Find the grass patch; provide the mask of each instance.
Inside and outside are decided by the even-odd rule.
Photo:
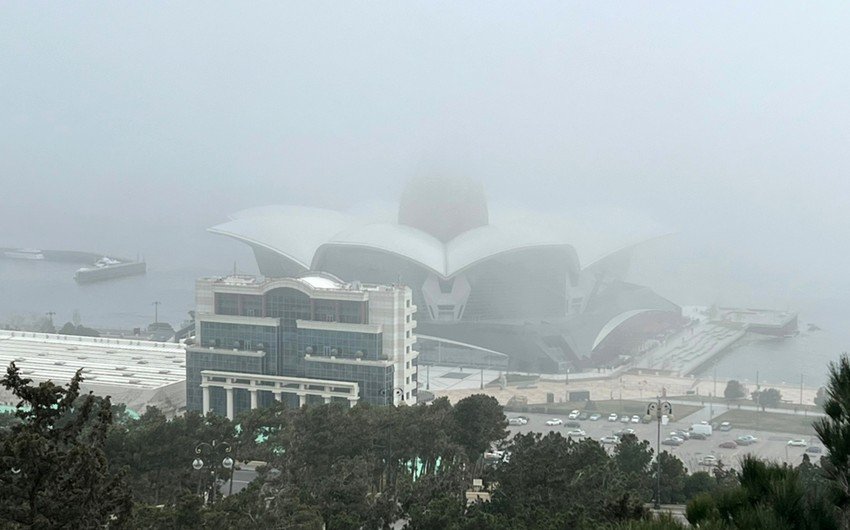
[[[702,395],[685,395],[683,396],[669,396],[669,398],[684,401],[689,401],[708,404],[710,402],[718,404],[733,406],[743,405],[746,406],[753,406],[757,403],[750,399],[727,400],[720,397],[710,397]],[[787,403],[783,402],[777,406],[772,408],[777,408],[792,411],[823,412],[822,408],[816,405]]]
[[[812,426],[815,416],[811,416],[762,412],[747,410],[737,410],[733,409],[713,418],[713,422],[729,421],[735,429],[746,429],[761,430],[770,432],[791,433],[814,436],[815,432]]]
[[[646,413],[646,409],[649,401],[617,400],[602,400],[600,401],[576,402],[568,402],[544,404],[532,404],[517,406],[507,406],[503,409],[508,412],[520,413],[522,412],[556,414],[566,414],[575,409],[590,413],[597,412],[606,417],[612,412],[621,415],[638,415],[642,418]],[[701,406],[676,404],[673,407],[675,420],[679,420],[701,409]]]

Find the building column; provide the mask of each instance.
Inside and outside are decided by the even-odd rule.
[[[210,388],[205,386],[206,387],[202,387],[202,412],[205,417],[210,411]]]
[[[358,400],[356,397],[349,397],[348,399],[350,408],[353,408],[356,404]]]
[[[323,398],[325,404],[331,403],[332,399],[332,397],[330,396],[326,396],[326,394]]]
[[[306,395],[302,393],[300,393],[298,394],[299,402],[299,407],[301,407],[305,406],[307,402],[306,397]]]
[[[258,406],[258,390],[254,389],[252,389],[248,392],[250,392],[250,397],[251,409],[253,410],[257,408]]]
[[[280,391],[274,391],[273,393],[275,401],[282,401],[282,392]]]
[[[234,388],[226,388],[226,415],[228,419],[233,420],[234,418]]]

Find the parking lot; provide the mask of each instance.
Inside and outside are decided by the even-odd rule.
[[[801,439],[800,435],[736,429],[734,425],[731,431],[723,432],[716,430],[707,440],[688,440],[679,446],[662,446],[662,449],[676,455],[691,472],[707,468],[698,464],[705,455],[714,455],[726,466],[738,467],[741,457],[746,454],[750,453],[762,458],[796,465],[801,463],[806,447],[787,447],[787,442],[792,439]],[[569,420],[566,415],[550,415],[534,413],[521,414],[507,413],[508,418],[520,416],[528,418],[529,424],[521,426],[509,426],[510,434],[533,432],[547,433],[551,431],[558,432],[565,436],[572,428],[564,425],[551,427],[544,424],[547,420],[555,418],[560,419],[566,424],[572,421],[577,421],[589,437],[597,440],[627,428],[634,429],[636,435],[639,439],[648,440],[652,449],[656,448],[657,423],[634,423],[608,422],[608,413],[601,412],[602,417],[599,421],[580,420]],[[757,442],[748,446],[737,446],[733,449],[720,448],[719,444],[728,441],[734,441],[740,435],[752,435],[758,438]],[[688,430],[692,423],[685,419],[681,421],[671,422],[661,427],[661,439],[667,438],[672,430]],[[816,439],[805,439],[809,445],[821,446],[820,441]],[[820,455],[809,454],[814,463]],[[606,448],[614,448],[611,444]]]

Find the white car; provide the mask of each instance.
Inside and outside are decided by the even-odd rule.
[[[796,447],[805,447],[808,445],[804,439],[792,439],[787,442],[788,447],[789,446]]]
[[[616,436],[610,435],[612,436],[606,436],[600,439],[601,444],[615,444],[619,443],[619,438]]]
[[[516,417],[514,418],[510,418],[508,421],[509,425],[520,426],[528,424],[528,420],[526,418],[522,417]]]
[[[557,418],[553,418],[546,421],[545,424],[548,426],[559,426],[564,424],[563,420]]]
[[[601,414],[597,413],[594,413],[589,416],[589,420],[592,421],[597,421],[601,419]]]
[[[484,454],[484,460],[491,461],[501,461],[504,457],[504,451],[492,450],[494,451],[486,452]]]
[[[618,421],[619,417],[616,413],[611,413],[610,415],[609,413],[608,420],[610,422],[614,422]]]
[[[585,437],[587,435],[585,431],[581,429],[576,429],[568,432],[567,435],[569,437],[577,438],[581,437]]]
[[[623,423],[630,423],[631,420],[629,416],[627,415],[624,415],[620,416],[620,422]]]
[[[633,415],[631,418],[631,423],[640,423],[640,417],[637,415]]]
[[[713,467],[717,466],[719,461],[717,457],[713,455],[705,455],[699,462],[700,465],[706,466]]]
[[[573,410],[569,413],[568,418],[568,419],[573,420],[577,419],[579,417],[580,413],[580,411],[578,410]]]

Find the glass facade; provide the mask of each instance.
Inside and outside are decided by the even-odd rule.
[[[392,403],[393,397],[393,367],[367,366],[348,363],[339,363],[309,360],[305,362],[306,372],[305,376],[310,378],[334,380],[351,381],[357,382],[360,387],[360,400],[373,405],[384,405]]]
[[[201,370],[214,370],[262,374],[264,357],[260,357],[230,354],[201,350],[190,349],[187,353],[186,367],[187,377],[186,383],[187,399],[187,410],[202,410]],[[220,414],[225,414],[225,399],[223,389],[219,392],[213,392],[211,398],[215,406],[213,410]],[[246,392],[244,397],[234,396],[239,399],[250,400]]]
[[[298,290],[289,288],[274,289],[265,294],[265,316],[280,319],[283,330],[296,330],[296,320],[300,319],[307,320],[311,320],[311,305],[309,296]]]
[[[298,332],[298,348],[300,352],[307,353],[315,356],[370,360],[383,360],[382,345],[382,334],[361,333],[355,332],[301,329]]]

